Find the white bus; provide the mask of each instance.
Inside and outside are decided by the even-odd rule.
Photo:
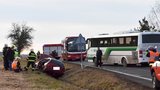
[[[160,50],[160,32],[140,32],[138,33],[130,33],[120,34],[104,35],[100,35],[95,37],[89,38],[87,40],[88,44],[87,59],[89,60],[93,60],[94,57],[96,57],[97,46],[98,48],[99,46],[103,53],[102,61],[105,63],[110,64],[119,64],[125,66],[126,66],[129,64],[139,64],[143,65],[144,64],[148,64],[148,59],[146,56],[146,49],[147,51],[148,47],[153,46],[153,47],[157,46],[159,52]]]

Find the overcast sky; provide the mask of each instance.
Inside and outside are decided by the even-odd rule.
[[[12,22],[20,24],[23,23],[27,23],[27,25],[32,27],[37,31],[33,32],[34,37],[33,42],[33,47],[35,51],[40,50],[42,53],[42,48],[43,44],[52,43],[61,43],[61,40],[65,38],[67,36],[76,36],[80,33],[87,38],[98,34],[105,33],[111,33],[133,29],[133,28],[138,27],[138,21],[149,14],[152,6],[153,7],[155,3],[155,1],[153,0],[0,0],[0,32],[1,30],[0,37],[1,35],[0,44],[1,51],[3,47],[6,42],[9,46],[10,44],[10,40],[6,38],[11,28]],[[25,52],[23,53],[27,53],[29,52]]]

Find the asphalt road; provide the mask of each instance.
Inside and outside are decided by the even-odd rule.
[[[152,88],[152,82],[151,84],[152,78],[150,72],[150,71],[149,67],[143,67],[134,65],[136,66],[133,66],[125,67],[118,65],[108,65],[106,64],[104,65],[100,68],[98,67],[100,69],[112,72],[117,74],[118,76],[126,79],[137,83],[148,87]],[[81,63],[80,61],[68,61],[71,63],[80,64],[82,66],[83,64],[83,68],[88,67],[89,67],[98,68],[96,67],[95,67],[94,63],[85,61]]]

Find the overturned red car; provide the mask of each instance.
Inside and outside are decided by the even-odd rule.
[[[54,77],[57,78],[63,75],[65,71],[65,68],[63,62],[57,59],[51,58],[47,58],[40,60],[36,65],[37,69],[46,73],[49,75]]]

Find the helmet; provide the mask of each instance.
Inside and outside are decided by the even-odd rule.
[[[153,51],[155,48],[151,46],[148,48],[148,50]]]
[[[159,47],[155,46],[154,48],[157,49]]]
[[[6,45],[5,43],[4,47],[8,47],[7,43]]]
[[[34,51],[34,49],[29,50],[32,51]]]
[[[14,45],[12,45],[11,48],[14,49],[17,47]]]
[[[17,50],[17,47],[14,45],[12,45],[11,48],[15,50]]]
[[[155,46],[153,51],[156,52],[157,52],[157,46]]]
[[[15,60],[20,60],[22,58],[19,57],[15,57]]]

